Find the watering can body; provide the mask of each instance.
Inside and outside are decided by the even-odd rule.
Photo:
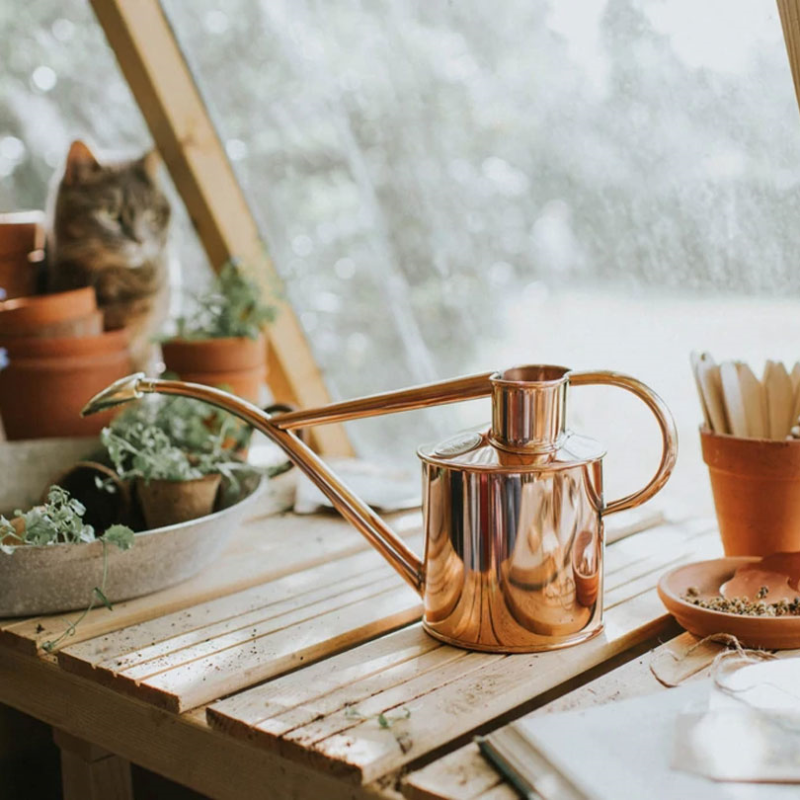
[[[597,634],[602,628],[603,521],[602,452],[594,441],[571,434],[544,462],[505,463],[485,432],[472,450],[451,455],[456,444],[421,449],[425,537],[424,567],[424,625],[431,634],[451,644],[489,651],[524,652],[572,644]],[[475,439],[461,438],[461,446],[468,447]]]
[[[673,419],[660,397],[636,379],[610,372],[576,373],[559,366],[531,365],[348,401],[320,408],[271,416],[247,402],[211,387],[135,376],[117,382],[88,403],[86,414],[154,392],[194,397],[230,411],[271,437],[332,502],[335,508],[367,538],[424,599],[423,626],[432,635],[458,647],[496,652],[530,652],[568,646],[601,632],[604,541],[603,517],[646,501],[666,484],[676,459],[677,445]],[[487,396],[492,396],[492,424],[488,430],[470,431],[418,450],[422,468],[425,551],[421,559],[297,437],[293,431],[314,426]],[[657,472],[642,490],[609,504],[604,501],[602,463],[604,452],[596,442],[565,429],[568,387],[589,384],[615,385],[639,396],[656,416],[662,434],[663,452]]]

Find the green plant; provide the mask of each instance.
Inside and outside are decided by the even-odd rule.
[[[108,545],[112,544],[122,550],[129,550],[134,545],[134,531],[127,526],[119,524],[112,525],[98,537],[92,527],[82,522],[86,508],[66,490],[57,486],[51,486],[45,503],[26,512],[19,510],[14,511],[15,520],[20,520],[18,527],[4,517],[0,515],[0,551],[11,556],[19,545],[45,546],[60,543],[77,544],[101,541],[103,548],[103,565],[100,585],[93,588],[87,607],[76,620],[69,622],[63,633],[55,639],[43,643],[44,650],[50,652],[65,638],[74,634],[78,625],[96,605],[98,600],[110,610],[114,608],[105,594],[108,568]]]
[[[197,307],[191,315],[177,319],[177,337],[188,340],[199,340],[212,338],[243,337],[254,339],[258,337],[263,327],[275,319],[277,308],[263,301],[261,289],[256,282],[245,274],[238,259],[233,258],[224,265],[208,290],[195,298]]]
[[[125,437],[125,431],[138,421],[157,427],[168,436],[172,444],[189,453],[211,452],[219,448],[234,451],[248,445],[253,429],[242,420],[225,411],[193,398],[177,397],[149,396],[131,404],[111,423],[111,430]]]
[[[12,554],[16,546],[25,545],[41,546],[62,543],[76,544],[93,542],[98,538],[92,526],[84,523],[85,506],[59,486],[50,486],[46,502],[27,511],[15,510],[14,517],[20,521],[19,528],[0,515],[0,550]],[[113,525],[100,536],[104,541],[113,543],[122,549],[127,549],[133,544],[133,531],[125,525]]]
[[[232,415],[221,416],[215,430],[210,430],[207,424],[209,408],[205,403],[182,398],[176,398],[151,404],[142,404],[116,418],[112,424],[101,432],[101,439],[118,474],[125,479],[187,481],[218,473],[226,477],[234,490],[238,489],[237,474],[243,471],[253,472],[253,467],[235,459],[228,443],[237,439],[231,434],[240,429]]]

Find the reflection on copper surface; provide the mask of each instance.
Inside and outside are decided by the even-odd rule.
[[[500,652],[545,650],[576,643],[599,633],[602,627],[603,516],[645,502],[666,483],[676,460],[677,446],[672,418],[662,400],[642,383],[630,377],[609,372],[573,373],[561,366],[531,365],[348,401],[321,408],[273,416],[240,399],[212,387],[134,376],[118,382],[88,403],[86,414],[154,392],[193,397],[231,411],[273,440],[424,599],[424,626],[434,636],[461,647]],[[418,451],[422,464],[426,545],[422,560],[295,435],[294,429],[492,395],[492,427],[487,430],[467,432]],[[662,430],[662,459],[652,480],[640,491],[606,505],[603,500],[602,449],[595,441],[565,429],[569,385],[605,384],[618,386],[639,396],[653,412]]]

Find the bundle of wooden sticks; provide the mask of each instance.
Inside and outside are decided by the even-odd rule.
[[[781,362],[767,361],[762,380],[758,379],[747,363],[728,361],[717,365],[708,353],[693,353],[691,359],[706,426],[715,433],[730,434],[738,437],[780,440],[800,437],[798,418],[800,414],[800,363],[796,363],[790,373]]]

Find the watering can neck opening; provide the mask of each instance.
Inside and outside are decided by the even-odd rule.
[[[569,380],[569,368],[552,365],[526,365],[494,374],[490,379],[492,386],[492,425],[490,439],[494,446],[506,451],[527,453],[552,451],[561,447],[566,435],[566,405]]]

